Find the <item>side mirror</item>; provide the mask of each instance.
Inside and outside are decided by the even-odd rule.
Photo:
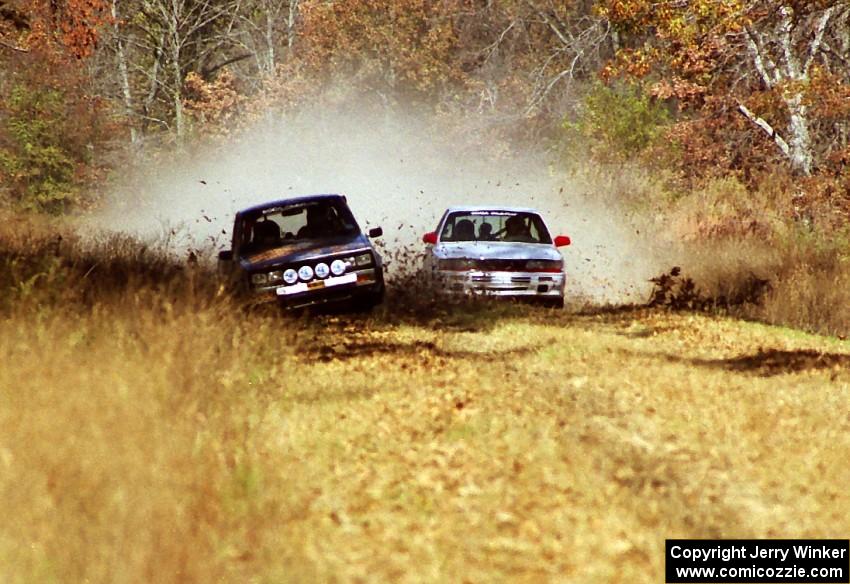
[[[371,238],[377,238],[382,236],[383,235],[383,231],[381,227],[377,227],[370,229],[368,232],[368,236]]]
[[[231,249],[219,251],[218,256],[218,260],[221,261],[232,261],[233,257],[233,251]]]
[[[429,232],[424,235],[422,239],[424,243],[433,245],[437,244],[437,236],[436,232]]]
[[[555,247],[562,247],[571,245],[571,239],[567,236],[563,235],[555,236],[554,243]]]

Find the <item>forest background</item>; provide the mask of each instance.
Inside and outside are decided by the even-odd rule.
[[[775,293],[807,317],[790,314],[769,318],[828,333],[845,327],[843,290],[849,286],[847,219],[850,214],[850,82],[850,3],[839,1],[693,0],[652,2],[636,0],[360,0],[2,0],[0,10],[0,204],[3,208],[60,214],[95,207],[110,182],[130,168],[216,144],[228,147],[246,130],[275,115],[357,96],[358,103],[410,111],[464,127],[474,119],[482,157],[508,158],[529,148],[545,149],[562,172],[626,176],[617,192],[601,194],[657,219],[675,239],[704,243],[749,241],[780,252],[761,275],[788,288]]]
[[[0,473],[0,580],[5,583],[64,582],[660,582],[666,538],[839,538],[850,532],[850,420],[846,408],[850,394],[850,170],[850,2],[734,0],[0,0]],[[134,198],[155,190],[167,211],[184,211],[224,183],[249,192],[257,181],[269,192],[312,192],[327,176],[348,190],[377,191],[385,208],[419,199],[433,216],[440,192],[460,204],[482,192],[559,198],[573,244],[563,250],[571,297],[567,310],[499,303],[447,304],[401,283],[371,315],[283,315],[277,310],[245,310],[192,255],[164,250],[125,231],[93,237],[84,228],[105,209],[138,220]],[[581,270],[659,282],[654,307],[584,304],[573,297]],[[500,171],[532,156],[542,180],[500,181],[498,172],[480,177],[476,161]],[[639,278],[618,268],[654,257],[639,237],[680,257]],[[309,190],[285,175],[317,160]],[[323,163],[336,156],[344,172],[332,177]],[[596,242],[607,245],[609,266],[593,255]],[[384,243],[401,231],[400,222],[385,223]],[[201,215],[196,230],[219,228]],[[314,129],[315,112],[332,114]]]

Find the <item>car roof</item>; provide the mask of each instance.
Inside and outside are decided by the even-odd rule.
[[[517,212],[540,214],[540,212],[536,209],[528,207],[496,205],[478,205],[470,206],[453,206],[448,208],[446,211],[450,213],[457,212],[494,211]]]
[[[271,201],[255,205],[238,211],[236,215],[241,215],[255,212],[259,212],[267,209],[286,205],[290,205],[313,202],[316,201],[341,200],[345,201],[345,196],[338,194],[315,194]]]

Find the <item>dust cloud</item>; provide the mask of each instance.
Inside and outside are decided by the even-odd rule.
[[[386,110],[375,112],[353,107],[321,108],[285,116],[272,117],[228,144],[209,148],[204,154],[153,163],[122,179],[101,210],[88,220],[88,226],[166,243],[177,254],[200,249],[210,258],[215,250],[229,247],[228,235],[235,212],[243,207],[271,200],[316,193],[344,193],[362,227],[383,226],[382,248],[390,258],[388,276],[392,278],[397,257],[422,252],[421,234],[434,229],[444,210],[450,205],[467,204],[529,206],[540,210],[553,233],[570,235],[573,245],[562,249],[568,271],[568,297],[596,303],[640,302],[647,298],[647,280],[658,272],[646,235],[638,235],[639,227],[591,185],[580,184],[555,170],[550,157],[543,151],[494,155],[480,126],[460,128],[440,118],[428,118]]]

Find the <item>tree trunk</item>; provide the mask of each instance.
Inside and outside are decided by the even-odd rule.
[[[295,28],[297,16],[297,12],[299,0],[289,0],[288,7],[287,30],[287,48],[289,52],[291,52],[294,42],[296,34],[296,28]]]
[[[813,168],[813,155],[807,115],[807,108],[800,93],[797,92],[784,98],[790,116],[789,123],[790,138],[789,143],[791,149],[790,159],[793,170],[807,176],[811,175]]]
[[[764,120],[739,108],[750,120],[770,134],[786,156],[793,171],[808,176],[814,169],[814,151],[811,138],[808,108],[804,102],[803,88],[808,84],[813,65],[820,52],[825,32],[830,21],[836,13],[837,5],[826,8],[817,18],[813,18],[805,27],[795,21],[794,7],[787,3],[780,6],[778,11],[779,19],[774,30],[763,34],[752,28],[744,29],[755,69],[768,89],[780,89],[784,83],[792,87],[782,92],[782,99],[788,112],[787,129],[787,142],[776,135],[772,128],[768,131]]]
[[[117,8],[118,0],[113,0],[111,8],[114,31],[116,38],[117,48],[116,57],[123,99],[124,103],[125,113],[130,120],[130,141],[134,146],[138,141],[138,134],[132,118],[134,117],[134,111],[127,63],[123,40],[119,26],[118,8]]]
[[[178,14],[176,10],[171,14],[170,28],[171,40],[172,91],[176,137],[178,144],[182,144],[185,132],[182,96],[182,85],[183,81],[182,77],[181,56],[181,40],[179,28],[179,23],[177,22]]]
[[[275,44],[273,23],[273,18],[270,7],[267,4],[266,11],[266,22],[265,39],[267,52],[266,59],[266,71],[270,76],[274,73],[276,65]]]
[[[184,119],[182,97],[182,74],[179,59],[180,53],[179,47],[172,50],[172,54],[173,94],[173,98],[176,134],[178,143],[182,143],[185,131],[184,124]]]

